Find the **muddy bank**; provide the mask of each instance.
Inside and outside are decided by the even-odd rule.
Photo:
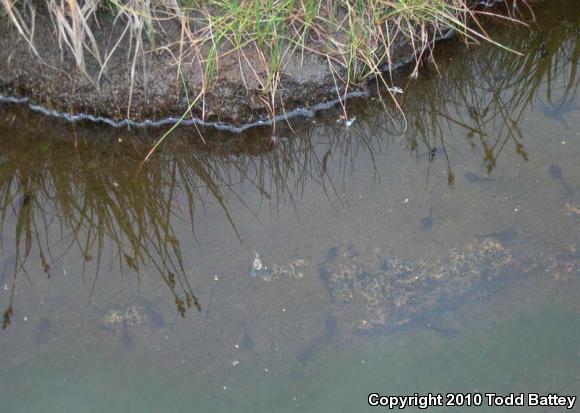
[[[199,62],[193,60],[182,62],[180,69],[187,85],[187,94],[177,74],[177,64],[162,52],[148,54],[141,63],[146,68],[137,72],[131,85],[131,67],[126,63],[130,45],[126,42],[112,57],[106,73],[97,84],[76,68],[74,58],[66,49],[60,50],[52,25],[48,18],[39,15],[36,22],[35,39],[40,57],[34,55],[27,44],[5,19],[0,24],[0,90],[3,95],[29,97],[30,101],[47,109],[72,114],[81,113],[108,118],[117,121],[128,118],[137,121],[148,119],[158,120],[170,117],[180,117],[187,109],[193,98],[200,94],[203,82],[203,70]],[[237,58],[225,56],[221,59],[218,79],[192,111],[194,116],[209,122],[220,122],[239,126],[261,120],[268,120],[271,116],[268,106],[270,97],[262,91],[262,86],[257,82],[248,65],[241,67]],[[303,63],[299,54],[293,54],[285,59],[280,88],[276,94],[276,115],[300,107],[312,107],[318,103],[337,99],[333,77],[325,58],[312,54],[305,54]],[[401,43],[392,61],[399,63],[409,61],[413,56],[412,50]],[[110,33],[115,31],[111,22],[104,22],[105,27],[97,40],[103,49],[107,48]],[[367,84],[350,85],[349,92],[363,92],[367,90]],[[93,79],[98,78],[99,68],[94,63],[90,74]],[[168,31],[176,31],[178,27],[168,27]]]
[[[60,47],[52,21],[40,9],[35,20],[34,41],[40,56],[34,54],[28,44],[5,18],[0,23],[0,93],[6,96],[31,98],[29,103],[36,104],[48,114],[85,114],[91,120],[100,120],[120,127],[112,123],[127,119],[137,122],[148,120],[174,122],[184,114],[196,96],[204,95],[193,106],[191,115],[185,119],[201,119],[206,122],[239,126],[256,124],[271,119],[282,118],[290,112],[307,115],[310,111],[324,108],[323,102],[335,103],[346,94],[340,79],[346,79],[345,73],[332,73],[326,56],[312,52],[284,54],[279,85],[273,97],[261,80],[268,77],[266,68],[259,74],[259,55],[247,50],[243,59],[233,53],[220,58],[217,78],[210,88],[204,88],[204,71],[202,59],[172,47],[156,48],[151,44],[145,46],[143,50],[154,50],[138,57],[133,78],[131,65],[127,58],[133,53],[126,35],[108,62],[106,73],[100,73],[100,66],[95,60],[87,59],[88,76],[77,68],[74,57],[67,47]],[[110,50],[114,39],[122,38],[123,27],[112,19],[99,21],[100,29],[95,31],[95,41],[100,50]],[[392,48],[390,62],[391,70],[416,61],[415,49],[400,35]],[[168,21],[163,26],[163,44],[177,45],[180,33],[178,22]],[[348,93],[359,96],[377,88],[373,79],[348,86]],[[452,32],[431,34],[435,38],[448,37]],[[170,56],[182,55],[180,62]]]

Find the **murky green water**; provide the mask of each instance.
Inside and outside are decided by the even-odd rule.
[[[179,130],[156,156],[140,165],[158,131],[111,130],[93,125],[72,125],[34,115],[21,108],[0,106],[0,302],[6,327],[0,335],[0,407],[1,412],[292,411],[359,411],[368,409],[367,394],[476,392],[580,394],[580,105],[578,65],[580,27],[578,2],[562,0],[539,5],[531,29],[513,29],[500,22],[490,22],[496,39],[524,53],[521,58],[488,44],[466,50],[452,43],[441,46],[436,66],[426,65],[414,81],[402,75],[397,84],[406,87],[400,102],[407,118],[399,116],[391,103],[376,99],[352,103],[347,116],[355,122],[346,127],[339,108],[276,128],[274,141],[267,129],[234,137],[204,130],[208,145],[190,130]],[[520,411],[564,411],[564,407],[527,407]],[[483,405],[472,411],[512,411]],[[465,407],[444,407],[434,411],[465,411]]]

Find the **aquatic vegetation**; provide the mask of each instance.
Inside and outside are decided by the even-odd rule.
[[[475,288],[493,280],[507,277],[514,271],[515,267],[511,252],[494,239],[473,240],[463,249],[452,249],[448,256],[435,262],[411,261],[398,257],[365,256],[360,254],[351,246],[334,259],[326,260],[320,268],[320,274],[330,293],[337,302],[344,304],[351,304],[352,314],[350,320],[351,327],[362,332],[384,330],[405,324],[445,303],[454,301],[463,297]]]

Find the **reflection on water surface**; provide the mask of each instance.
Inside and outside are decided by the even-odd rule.
[[[427,63],[418,79],[409,82],[401,101],[405,119],[378,99],[352,103],[349,117],[357,120],[349,127],[339,120],[340,108],[277,127],[275,140],[266,129],[233,136],[204,130],[207,145],[189,129],[179,130],[141,170],[140,164],[160,130],[114,131],[94,125],[70,125],[7,106],[0,107],[0,288],[5,328],[0,337],[0,394],[12,411],[60,411],[74,405],[80,411],[149,411],[185,409],[255,411],[278,410],[355,411],[362,409],[369,391],[528,391],[573,392],[579,385],[578,322],[580,203],[578,60],[579,50],[578,4],[563,0],[556,10],[540,4],[532,29],[500,28],[495,38],[524,53],[523,58],[489,45],[463,50],[454,43],[441,45],[437,68]]]

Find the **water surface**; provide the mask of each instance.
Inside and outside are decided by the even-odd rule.
[[[347,117],[356,121],[346,127],[340,107],[271,130],[258,128],[240,136],[204,131],[207,145],[190,129],[179,130],[149,162],[140,164],[160,130],[125,131],[87,124],[70,125],[11,106],[0,106],[0,279],[0,301],[5,327],[0,336],[0,395],[5,412],[204,411],[363,411],[370,392],[411,394],[415,392],[535,392],[577,394],[580,387],[580,252],[580,98],[578,94],[579,8],[575,1],[558,1],[558,7],[539,5],[532,28],[511,29],[499,22],[489,22],[496,39],[523,53],[522,58],[488,44],[465,49],[452,42],[441,46],[435,65],[425,65],[415,81],[402,74],[395,81],[406,88],[400,101],[405,117],[387,100],[352,101]]]

